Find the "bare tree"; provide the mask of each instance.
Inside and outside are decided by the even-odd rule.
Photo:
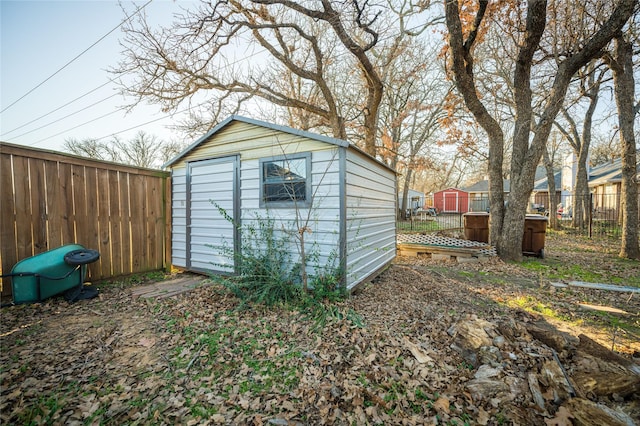
[[[101,142],[95,139],[86,139],[82,140],[72,139],[66,139],[64,146],[65,150],[76,155],[100,160],[126,164],[138,167],[151,168],[158,168],[179,153],[184,147],[184,145],[176,142],[166,142],[158,140],[156,136],[140,131],[131,139],[126,141],[116,137],[109,141]]]
[[[557,163],[557,154],[560,146],[558,137],[552,133],[543,153],[543,163],[545,168],[548,186],[548,207],[547,209],[549,213],[549,227],[553,229],[559,229],[559,224],[556,212],[556,208],[560,201],[557,193],[557,189],[555,183],[555,175]]]
[[[610,162],[620,157],[619,138],[610,136],[610,135],[599,134],[594,136],[590,152],[590,165],[593,167]]]
[[[114,161],[110,154],[105,148],[104,144],[98,140],[89,138],[88,139],[80,140],[74,138],[70,138],[65,140],[63,147],[64,150],[72,154],[99,160],[108,161]]]
[[[572,221],[574,227],[583,228],[587,225],[590,203],[588,181],[588,160],[591,143],[593,120],[600,94],[600,88],[605,79],[607,69],[599,60],[595,59],[582,69],[578,71],[577,88],[576,93],[579,98],[571,100],[572,106],[563,106],[560,113],[564,119],[564,124],[557,119],[554,123],[569,143],[577,159],[576,183],[573,191],[572,208]],[[571,107],[579,107],[580,99],[586,99],[588,104],[583,113],[581,130],[576,117],[578,112],[572,114]]]
[[[542,38],[547,24],[547,2],[543,0],[529,0],[525,11],[519,8],[519,4],[504,3],[504,13],[518,24],[511,29],[519,33],[517,52],[513,75],[513,100],[515,115],[512,137],[511,164],[511,191],[505,208],[501,173],[503,162],[504,133],[498,121],[490,113],[479,95],[476,81],[474,47],[482,41],[491,17],[487,13],[489,4],[488,0],[480,0],[476,12],[467,18],[470,26],[463,28],[461,16],[469,9],[461,10],[458,0],[445,0],[445,13],[448,32],[448,45],[452,71],[456,85],[470,111],[486,132],[489,140],[489,169],[491,218],[490,239],[496,245],[500,256],[508,260],[520,260],[525,214],[537,166],[541,157],[554,121],[561,107],[573,75],[601,52],[629,19],[638,3],[634,0],[620,0],[611,14],[587,39],[575,40],[571,50],[564,52],[549,52],[556,60],[557,66],[552,74],[548,75],[549,85],[548,95],[540,108],[539,120],[535,121],[532,86],[532,69],[547,53],[540,51]]]
[[[640,258],[640,249],[638,239],[638,194],[636,146],[634,132],[634,97],[635,89],[633,59],[633,47],[631,42],[626,39],[624,33],[618,32],[615,38],[615,49],[613,54],[605,56],[609,65],[613,71],[615,92],[620,131],[620,140],[622,151],[622,225],[623,231],[620,257],[638,259]]]
[[[396,59],[383,69],[386,89],[381,106],[380,117],[381,144],[378,148],[379,156],[391,167],[397,170],[402,176],[402,181],[399,186],[402,191],[403,205],[399,206],[400,212],[406,212],[408,205],[408,191],[415,182],[415,174],[423,169],[434,169],[434,164],[431,160],[432,155],[441,132],[441,122],[446,116],[444,103],[451,85],[446,81],[440,62],[436,60],[437,47],[428,48],[414,40],[403,42],[399,54],[393,54]]]
[[[134,79],[124,78],[123,90],[139,102],[143,100],[157,103],[167,110],[172,110],[183,101],[197,103],[196,99],[206,98],[205,103],[213,117],[199,122],[212,124],[219,118],[218,114],[239,111],[246,100],[256,97],[284,108],[300,110],[301,123],[326,127],[334,137],[347,138],[345,119],[339,100],[344,93],[332,86],[330,76],[346,69],[359,75],[352,83],[364,83],[351,90],[361,98],[358,115],[349,120],[360,120],[364,150],[375,156],[379,108],[383,92],[383,83],[376,68],[373,52],[381,43],[380,33],[393,27],[387,22],[383,22],[385,8],[366,1],[339,1],[323,0],[313,3],[304,3],[287,0],[239,0],[227,2],[204,2],[195,10],[185,10],[169,28],[154,30],[144,16],[125,27],[124,58],[115,72],[123,76],[134,74]],[[280,82],[283,75],[290,79],[283,91]],[[290,91],[291,87],[298,87],[298,92]],[[244,52],[237,55],[240,47]]]

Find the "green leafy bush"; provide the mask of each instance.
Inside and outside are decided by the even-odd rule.
[[[357,325],[361,325],[361,318],[354,312],[335,305],[349,296],[343,284],[343,272],[335,266],[338,262],[336,253],[332,253],[323,265],[319,264],[319,257],[316,245],[306,258],[306,262],[312,264],[314,271],[309,277],[309,290],[305,291],[302,284],[302,264],[293,257],[297,254],[294,238],[290,232],[276,228],[276,222],[271,218],[257,216],[239,229],[243,247],[238,252],[228,245],[223,248],[222,256],[234,258],[236,273],[231,276],[214,275],[213,279],[221,284],[242,301],[241,307],[253,304],[262,304],[268,306],[287,306],[300,310],[303,316],[313,318],[319,328],[328,321],[346,319]],[[232,222],[232,219],[222,209],[221,214]]]
[[[258,218],[250,224],[240,229],[243,244],[241,250],[236,252],[231,247],[225,247],[223,255],[234,257],[236,269],[236,276],[226,277],[217,277],[218,281],[245,303],[258,303],[268,305],[286,304],[293,303],[301,297],[301,287],[297,284],[300,276],[296,272],[296,266],[292,267],[291,246],[289,239],[286,234],[276,235],[273,219]]]

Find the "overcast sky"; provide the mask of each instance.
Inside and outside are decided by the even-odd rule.
[[[141,130],[166,140],[180,138],[164,126],[172,122],[171,118],[139,127],[143,123],[166,116],[155,106],[140,106],[127,114],[117,109],[127,101],[117,93],[115,84],[108,82],[113,76],[107,72],[108,68],[116,65],[120,59],[119,38],[123,37],[121,30],[117,29],[35,90],[29,92],[117,26],[126,18],[117,1],[106,0],[56,1],[12,1],[0,0],[0,111],[0,141],[60,151],[66,138],[82,139],[106,137],[133,127],[137,128],[117,135],[127,139]],[[148,16],[158,22],[170,22],[172,13],[185,1],[155,0],[144,8]],[[129,14],[147,0],[134,3],[122,1]],[[54,112],[58,108],[83,95],[84,97]]]

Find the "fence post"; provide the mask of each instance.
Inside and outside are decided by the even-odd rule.
[[[593,195],[591,192],[589,195],[589,239],[593,238]]]

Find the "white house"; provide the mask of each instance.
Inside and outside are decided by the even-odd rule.
[[[344,286],[351,289],[375,276],[393,260],[396,254],[396,175],[393,170],[346,141],[239,116],[230,116],[165,165],[171,169],[172,189],[172,262],[176,266],[196,272],[233,273],[235,268],[234,257],[225,253],[224,247],[242,250],[243,227],[264,220],[274,221],[274,228],[295,232],[304,229],[306,250],[316,252],[306,270],[310,274],[329,265],[334,259],[344,273]],[[292,245],[291,252],[296,259],[296,248]]]

